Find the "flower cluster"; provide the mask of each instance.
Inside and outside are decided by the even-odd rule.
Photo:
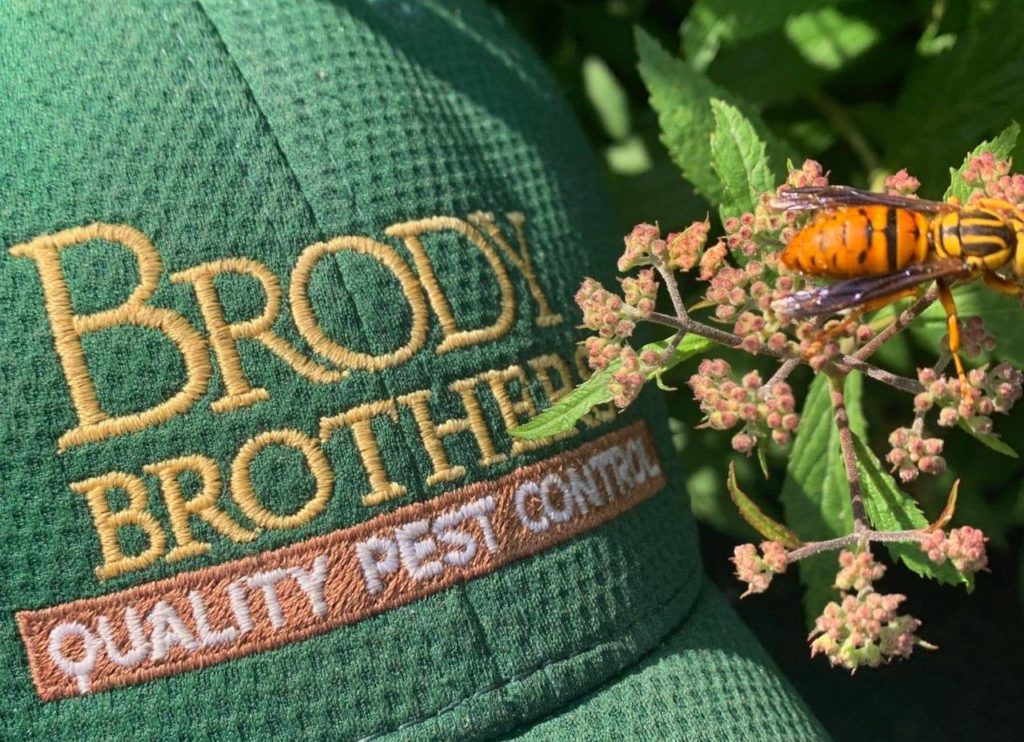
[[[874,333],[869,324],[844,319],[828,320],[822,327],[813,321],[803,321],[796,325],[795,334],[798,340],[797,349],[801,357],[807,359],[808,365],[818,373],[831,361],[843,352],[851,353],[872,338]]]
[[[666,249],[667,265],[669,269],[687,272],[693,269],[696,265],[701,264],[702,272],[705,270],[704,261],[705,256],[701,256],[701,251],[706,243],[711,223],[706,219],[701,222],[695,222],[681,232],[670,233],[666,239]]]
[[[814,160],[806,159],[800,169],[791,170],[787,177],[786,185],[794,188],[817,187],[828,186],[828,180],[827,175],[819,163]]]
[[[738,425],[744,426],[732,439],[732,447],[738,452],[749,455],[755,450],[761,438],[769,436],[780,445],[788,445],[799,423],[799,416],[795,411],[795,398],[789,385],[784,382],[774,383],[770,389],[765,387],[758,372],[752,371],[744,375],[739,383],[732,379],[730,365],[722,359],[705,359],[688,383],[706,416],[704,426],[719,430],[726,430]]]
[[[970,159],[963,174],[964,180],[973,190],[971,200],[985,197],[1006,200],[1020,208],[1024,207],[1024,175],[1010,173],[1011,160],[998,159],[989,151]]]
[[[621,408],[627,407],[639,393],[649,374],[655,371],[663,360],[661,354],[648,350],[638,353],[624,341],[632,335],[637,321],[650,317],[655,307],[658,285],[653,268],[640,270],[636,276],[621,279],[622,296],[610,292],[593,279],[585,279],[575,298],[583,313],[583,326],[598,333],[586,339],[588,363],[595,371],[603,370],[616,360],[621,362],[613,374],[610,386],[614,403]]]
[[[944,563],[947,559],[961,572],[972,573],[985,569],[988,563],[985,544],[987,537],[978,529],[968,526],[949,531],[948,535],[941,530],[931,531],[925,534],[920,543],[922,549],[928,556],[930,560],[938,564]]]
[[[919,473],[938,475],[946,471],[946,461],[941,455],[943,448],[943,440],[938,438],[926,438],[914,428],[901,427],[894,430],[887,439],[892,447],[886,458],[892,466],[892,471],[897,474],[903,483],[915,480]]]
[[[621,348],[618,356],[622,364],[613,372],[609,386],[609,390],[613,396],[613,403],[620,409],[627,407],[639,394],[648,377],[657,370],[664,358],[656,351],[647,349],[637,353],[631,346],[625,345]]]
[[[575,297],[576,304],[583,310],[583,326],[597,332],[599,337],[606,340],[629,338],[635,327],[635,323],[626,310],[625,304],[621,297],[603,288],[600,283],[588,277],[582,284]]]
[[[764,592],[768,587],[773,577],[777,574],[782,574],[786,571],[787,563],[787,551],[779,542],[767,541],[761,544],[761,552],[759,556],[755,544],[745,544],[735,547],[734,555],[731,559],[736,567],[736,575],[739,580],[747,584],[747,589],[741,597]]]
[[[960,328],[960,352],[964,355],[975,357],[980,355],[984,352],[991,352],[995,347],[997,342],[995,337],[988,333],[981,318],[977,316],[973,316],[966,318],[961,318],[959,322]],[[948,333],[940,341],[940,347],[949,347]]]
[[[725,265],[718,268],[716,273],[710,278],[706,298],[709,303],[716,305],[715,314],[719,320],[732,320],[737,313],[749,307],[758,306],[761,299],[769,295],[771,289],[764,279],[764,264],[753,259],[742,268]]]
[[[913,176],[909,175],[905,168],[885,178],[885,184],[886,192],[890,195],[902,196],[906,197],[915,196],[920,186],[920,181]]]
[[[909,657],[915,645],[921,643],[915,633],[922,623],[914,617],[898,614],[898,608],[906,597],[899,594],[881,594],[874,590],[873,583],[884,575],[885,567],[875,562],[869,551],[853,553],[843,550],[839,559],[841,567],[834,586],[845,593],[839,602],[830,602],[816,620],[814,629],[809,636],[812,656],[823,653],[833,666],[841,666],[853,671],[862,666],[876,667],[897,657]]]
[[[661,239],[660,228],[656,225],[644,223],[635,226],[629,235],[624,238],[625,249],[617,264],[620,272],[624,272],[634,267],[651,263],[653,253],[663,253],[666,249],[665,241]]]
[[[973,369],[967,373],[968,386],[963,389],[959,379],[940,376],[932,369],[918,369],[918,379],[926,389],[915,396],[914,403],[916,413],[922,415],[934,407],[939,407],[938,421],[940,426],[951,427],[962,421],[974,432],[982,434],[992,433],[991,415],[996,412],[1007,413],[1021,396],[1024,374],[1008,363],[1001,363],[989,371],[987,366]]]
[[[839,555],[840,569],[835,579],[834,586],[841,591],[850,591],[859,592],[872,586],[874,581],[881,579],[887,568],[882,564],[874,561],[872,553],[866,550],[853,552],[844,550]]]

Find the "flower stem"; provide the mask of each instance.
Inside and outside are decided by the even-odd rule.
[[[830,392],[845,470],[849,488],[854,524],[854,535],[862,535],[870,529],[863,501],[863,492],[860,483],[852,431],[849,425],[849,418],[845,403],[843,387],[844,377],[829,374]]]
[[[771,391],[775,385],[784,381],[801,362],[799,358],[794,357],[786,360],[782,363],[773,375],[763,386],[761,390],[761,395],[766,398],[771,395]]]
[[[679,290],[678,284],[671,270],[663,263],[655,261],[654,266],[664,281],[677,317],[681,320],[687,320],[689,316]]]
[[[938,298],[938,287],[934,286],[898,315],[896,319],[867,343],[854,353],[852,357],[862,360],[867,360],[886,342],[904,329]]]
[[[924,390],[922,385],[916,380],[897,375],[850,355],[841,355],[838,362],[829,366],[833,371],[843,374],[856,369],[869,377],[907,393],[916,394]],[[676,330],[699,335],[731,348],[739,348],[742,342],[739,336],[694,320],[688,316],[680,317],[654,312],[649,316],[648,320]],[[756,352],[775,358],[785,358],[784,354],[762,344]],[[800,359],[799,363],[806,363],[805,359]]]
[[[859,544],[877,542],[897,542],[920,541],[924,533],[921,529],[898,531],[879,531],[868,529],[859,533],[855,532],[828,540],[807,543],[787,553],[787,563],[794,563],[810,556]]]

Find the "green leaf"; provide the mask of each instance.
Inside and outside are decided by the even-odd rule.
[[[638,136],[631,136],[623,140],[614,143],[605,148],[605,160],[611,172],[621,175],[637,175],[647,172],[652,166],[650,155],[642,138]]]
[[[801,420],[787,469],[787,474],[780,497],[786,522],[796,528],[809,540],[820,540],[846,535],[852,531],[852,513],[848,485],[842,460],[827,376],[818,374],[811,386],[803,407]],[[801,582],[805,585],[804,608],[808,625],[812,625],[826,603],[836,597],[832,585],[838,568],[835,553],[826,553],[807,558],[798,563]],[[844,391],[846,405],[852,429],[863,433],[866,427],[861,404],[863,380],[859,374],[849,374]]]
[[[658,114],[662,141],[685,178],[712,203],[720,203],[725,195],[722,184],[712,167],[711,137],[715,124],[710,102],[713,97],[739,108],[765,143],[770,162],[779,164],[770,169],[779,172],[790,148],[769,134],[759,115],[681,60],[669,54],[653,39],[639,28],[635,31],[640,73],[650,94],[651,104]]]
[[[529,440],[552,436],[570,429],[595,406],[611,401],[614,397],[608,388],[614,374],[622,362],[616,359],[603,370],[596,373],[558,400],[555,404],[524,424],[510,430],[512,436]],[[687,359],[710,348],[715,343],[702,337],[690,334],[684,337],[673,353],[657,371],[648,375],[648,381],[661,371],[670,369]],[[665,352],[671,339],[666,339],[646,344],[639,353],[649,350]]]
[[[946,179],[949,163],[957,161],[982,138],[990,137],[1004,128],[1010,120],[1024,121],[1024,76],[1021,72],[1020,36],[1024,25],[1024,4],[1016,0],[997,0],[990,2],[962,3],[966,26],[949,52],[928,58],[918,58],[909,69],[898,100],[888,119],[886,160],[895,168],[905,167],[932,189],[928,194],[937,195],[936,187]]]
[[[824,70],[835,71],[862,54],[878,42],[882,35],[878,28],[859,17],[845,14],[833,7],[826,7],[819,10],[801,14],[788,19],[785,25],[786,35],[804,58],[813,65]]]
[[[958,419],[958,424],[960,428],[992,450],[1014,459],[1020,458],[1016,451],[1001,439],[998,435],[991,433],[981,433],[974,430],[962,419]]]
[[[779,542],[788,549],[798,548],[802,543],[796,534],[784,525],[767,516],[739,487],[736,479],[734,463],[730,463],[727,484],[730,496],[744,520],[762,536],[767,540]]]
[[[715,126],[711,136],[712,167],[720,179],[724,196],[719,206],[722,219],[753,211],[760,194],[774,189],[776,181],[768,162],[765,145],[759,138],[752,124],[734,107],[713,97],[710,102]]]
[[[585,94],[598,115],[607,134],[613,140],[623,139],[629,135],[631,127],[628,97],[621,84],[607,64],[598,57],[589,54],[583,59],[581,68]]]
[[[978,282],[955,289],[954,294],[960,320],[976,315],[980,316],[987,331],[998,340],[992,355],[995,359],[1009,361],[1018,366],[1024,366],[1024,323],[1020,303],[1016,298],[999,294]],[[938,352],[939,342],[947,330],[946,315],[940,304],[936,302],[909,326],[913,337]]]
[[[958,198],[962,201],[966,201],[971,191],[964,179],[963,175],[971,159],[986,151],[990,152],[999,159],[1005,159],[1010,157],[1016,145],[1020,132],[1020,127],[1016,121],[1012,121],[1000,134],[990,141],[984,141],[968,154],[959,168],[955,170],[950,167],[950,184],[944,196],[944,201],[954,197]]]
[[[915,500],[900,490],[893,479],[882,467],[876,456],[862,441],[860,437],[854,434],[854,446],[857,457],[857,467],[864,495],[865,509],[873,527],[882,531],[895,531],[927,528],[930,524]],[[934,564],[915,542],[886,544],[892,558],[901,561],[914,573],[947,584],[966,584],[968,591],[973,590],[973,576],[962,574],[947,561],[941,565]]]
[[[830,4],[830,0],[775,0],[769,3],[760,3],[749,0],[696,0],[681,30],[681,42],[688,61],[695,69],[703,71],[713,61],[721,46],[749,39],[782,26],[789,16]]]

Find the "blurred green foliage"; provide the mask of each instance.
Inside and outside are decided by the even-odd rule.
[[[548,61],[605,165],[623,230],[638,222],[658,222],[665,231],[680,229],[696,219],[732,214],[749,193],[725,193],[722,185],[741,173],[753,193],[781,176],[786,159],[817,158],[830,173],[830,181],[879,190],[883,177],[905,167],[922,181],[921,196],[936,198],[958,195],[955,169],[983,139],[999,151],[1008,142],[994,138],[1014,121],[1024,121],[1024,1],[1016,0],[698,0],[694,2],[501,0],[495,3]],[[747,542],[757,537],[737,514],[726,487],[728,462],[737,458],[737,478],[759,508],[809,538],[840,528],[841,512],[821,508],[828,498],[802,499],[796,489],[815,478],[833,490],[838,511],[845,500],[845,482],[831,482],[827,464],[797,455],[802,444],[826,451],[831,422],[816,435],[800,436],[793,452],[769,449],[770,478],[762,477],[757,462],[733,454],[727,433],[695,429],[701,415],[686,393],[667,395],[676,446],[690,466],[687,487],[696,516],[713,529],[705,540],[726,550],[709,558],[709,568],[728,592],[728,543],[714,532]],[[927,519],[941,512],[954,478],[963,480],[955,524],[971,523],[987,532],[998,572],[979,577],[979,599],[942,587],[954,607],[980,599],[1003,607],[974,617],[973,633],[1003,632],[1022,623],[1024,493],[1021,486],[1024,463],[985,447],[961,430],[943,431],[949,474],[922,478],[908,487]],[[979,315],[1000,343],[990,360],[1008,360],[1024,368],[1024,312],[1017,301],[974,285],[956,291],[962,316]],[[851,378],[848,394],[864,395],[866,420],[857,422],[857,435],[875,451],[885,451],[888,432],[912,419],[911,399],[872,382]],[[935,306],[875,358],[901,375],[934,363],[946,320]],[[1005,711],[1013,721],[1000,728],[1019,730],[1024,692],[1018,671],[1010,681],[997,663],[1024,653],[1020,640],[1011,649],[991,652],[991,668],[972,666],[970,671],[1004,678],[977,695],[983,704],[1003,693],[1014,700],[986,718],[995,723]],[[894,692],[887,719],[906,736],[956,729],[941,705],[915,716],[899,705]],[[1010,448],[1024,452],[1024,407],[995,419],[995,429]],[[778,614],[761,623],[761,637],[772,646],[777,621],[794,623],[780,632],[800,633],[799,617],[773,597]],[[817,675],[809,685],[798,684],[813,704],[829,687],[856,694],[856,685]],[[935,686],[923,658],[915,658],[904,670],[887,670],[891,677],[908,677],[922,689]],[[804,415],[831,417],[823,378],[811,389]],[[767,172],[757,164],[763,157],[740,146],[751,137],[724,135],[750,125],[766,144]],[[867,732],[835,716],[831,729],[849,739]],[[697,365],[688,360],[665,379],[680,387]],[[727,350],[721,353],[738,371],[752,367],[750,357]],[[790,378],[800,395],[811,387],[812,375],[803,368]],[[1009,614],[998,597],[984,597],[987,581],[1011,597]],[[948,644],[941,661],[962,668]],[[759,607],[743,605],[744,615],[757,624]],[[712,162],[729,162],[730,178],[715,171]],[[779,657],[789,674],[810,672]],[[694,285],[683,282],[684,295],[695,301]],[[793,476],[793,466],[820,469]],[[978,657],[980,645],[959,637]],[[830,712],[818,704],[815,709],[828,723]],[[1015,137],[1018,163],[1024,144]],[[764,374],[772,366],[754,363]]]

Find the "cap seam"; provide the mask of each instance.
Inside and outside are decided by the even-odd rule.
[[[359,738],[359,742],[367,742],[417,726],[452,712],[462,705],[526,680],[540,672],[576,658],[600,647],[619,635],[669,609],[691,584],[694,576],[699,573],[700,567],[698,562],[686,575],[678,587],[665,599],[650,610],[635,617],[632,621],[582,648],[569,653],[540,660],[523,671],[483,686],[430,713]],[[673,634],[689,615],[696,599],[679,619],[665,631],[654,646],[638,655],[628,664],[622,667],[612,678],[616,677],[634,667],[664,643],[667,637]]]
[[[321,220],[320,214],[307,193],[301,176],[294,166],[283,143],[275,130],[270,115],[261,104],[254,85],[233,52],[226,36],[206,6],[206,0],[194,0],[197,8],[212,30],[231,65],[234,69],[278,154],[286,171],[294,184],[298,195],[309,212],[311,223],[322,241],[326,241],[331,233]],[[367,337],[366,323],[353,299],[356,293],[349,289],[348,282],[337,263],[333,260],[331,267],[338,285],[347,296],[352,306],[358,334],[364,341]],[[397,396],[387,376],[374,375],[374,380],[384,392],[387,398],[393,399]],[[398,439],[408,458],[422,475],[422,465],[417,459],[410,443],[402,439]],[[253,20],[262,32],[265,26],[258,12],[251,8],[246,0],[241,0],[242,7],[253,15]],[[322,131],[315,129],[324,145],[323,150],[334,166],[338,167]],[[357,201],[353,200],[351,206],[360,219],[365,218]],[[302,106],[309,119],[308,106],[303,102]],[[276,59],[278,67],[284,69],[281,59]]]

